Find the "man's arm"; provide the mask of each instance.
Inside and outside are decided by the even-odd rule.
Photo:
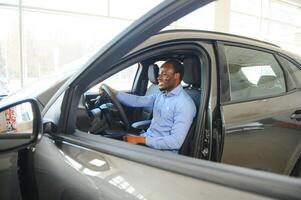
[[[123,104],[127,106],[134,107],[153,107],[154,102],[156,98],[156,96],[155,95],[145,96],[139,96],[130,94],[123,92],[118,92],[116,96],[119,101]]]
[[[119,92],[112,88],[108,86],[110,89],[113,95],[123,104],[127,106],[134,107],[153,107],[154,102],[156,98],[156,94],[155,94],[148,96],[142,96],[134,95],[123,92]],[[99,89],[99,93],[102,97],[105,93],[101,87]]]
[[[178,106],[177,107],[174,119],[174,124],[171,130],[170,135],[163,137],[146,137],[145,140],[146,145],[156,149],[169,150],[179,150],[184,141],[187,134],[192,123],[194,117],[196,113],[196,109],[194,103],[186,105]]]

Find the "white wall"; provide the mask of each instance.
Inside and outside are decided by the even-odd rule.
[[[158,4],[162,0],[53,0],[0,0],[0,94],[8,87],[11,92],[41,77],[71,66],[71,63],[81,62],[100,48],[127,26],[152,7]],[[297,0],[220,0],[204,7],[170,25],[167,29],[188,28],[226,32],[247,36],[275,43],[301,54],[301,1]]]

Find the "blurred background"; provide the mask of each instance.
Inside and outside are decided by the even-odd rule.
[[[79,66],[92,55],[136,19],[161,2],[161,0],[36,0],[0,0],[0,96],[11,93],[31,83],[36,80],[53,73],[61,73],[75,66]],[[301,55],[301,0],[220,0],[210,4],[171,24],[167,29],[179,29],[183,28],[216,31],[237,34],[271,42],[297,54]]]

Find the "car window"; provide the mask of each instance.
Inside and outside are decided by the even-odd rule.
[[[280,66],[273,55],[269,53],[251,49],[239,47],[231,46],[225,46],[225,53],[229,72],[230,88],[230,95],[232,101],[239,100],[245,100],[274,95],[280,94],[286,91],[286,87],[285,83],[284,74]]]
[[[119,91],[129,91],[131,90],[139,64],[137,63],[121,71],[106,79],[102,82],[99,84],[98,84],[90,89],[89,92],[98,92],[98,87],[99,89],[100,84],[104,83],[113,88]]]

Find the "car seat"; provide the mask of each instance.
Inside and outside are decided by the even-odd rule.
[[[148,88],[145,94],[145,96],[151,95],[156,93],[159,92],[158,80],[157,80],[159,72],[159,68],[157,64],[150,64],[148,70],[148,78],[151,83],[151,84]],[[131,125],[134,130],[138,131],[138,132],[142,130],[146,130],[149,126],[151,122],[152,116],[152,112],[153,108],[151,107],[145,107],[144,109],[143,107],[141,121],[136,122]]]
[[[188,57],[190,58],[185,58],[183,62],[184,66],[184,73],[183,80],[188,86],[184,88],[185,90],[190,96],[194,102],[196,107],[197,112],[195,117],[188,132],[182,145],[179,151],[179,154],[190,156],[192,152],[192,143],[195,133],[196,120],[197,118],[199,108],[201,101],[202,92],[201,87],[201,78],[200,63],[197,57]]]

